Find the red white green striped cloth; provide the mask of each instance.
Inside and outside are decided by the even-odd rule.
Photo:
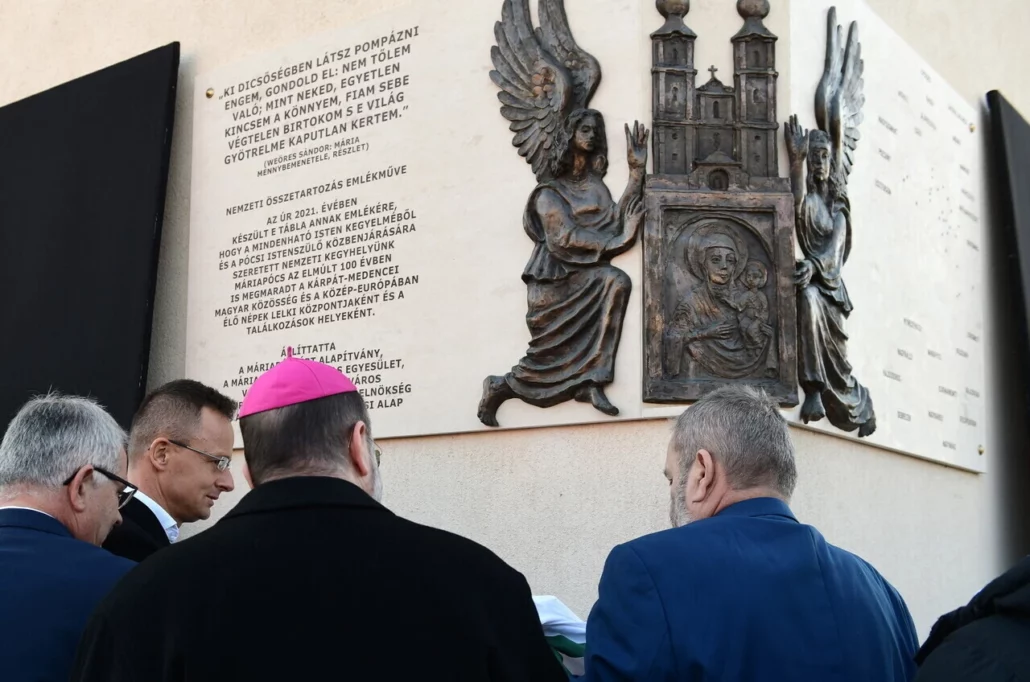
[[[586,623],[554,596],[533,596],[545,637],[556,656],[570,674],[578,675],[583,673],[583,658],[585,653],[586,631]]]

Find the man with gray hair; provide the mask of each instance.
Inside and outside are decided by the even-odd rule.
[[[599,586],[599,598],[588,619],[584,678],[590,682],[622,680],[797,681],[842,682],[911,680],[915,672],[913,660],[918,644],[912,620],[901,596],[873,567],[855,555],[829,544],[816,529],[798,522],[788,506],[798,477],[789,429],[776,404],[760,391],[742,386],[717,389],[678,417],[666,456],[665,475],[670,485],[670,513],[673,529],[646,536],[617,547],[609,554]]]
[[[120,522],[119,510],[132,496],[135,490],[124,478],[126,470],[125,433],[104,409],[90,399],[52,394],[29,401],[12,420],[0,444],[0,676],[7,682],[29,682],[67,680],[80,635],[95,605],[134,564],[99,548],[112,528]]]

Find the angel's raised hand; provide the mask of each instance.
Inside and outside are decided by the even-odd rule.
[[[635,129],[636,135],[637,145],[645,149],[648,141],[650,132],[647,127],[642,124],[635,122],[634,131]]]
[[[784,125],[785,140],[789,157],[792,159],[803,159],[807,157],[808,149],[808,133],[799,123],[796,115],[792,115]]]
[[[632,131],[627,123],[625,126],[627,145],[627,157],[628,163],[631,169],[642,170],[646,167],[646,163],[648,154],[647,141],[649,133],[646,127],[635,121]]]

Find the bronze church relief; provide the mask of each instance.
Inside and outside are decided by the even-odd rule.
[[[791,177],[779,177],[776,36],[762,23],[771,10],[769,0],[737,0],[743,26],[731,39],[733,72],[722,77],[714,65],[700,87],[694,58],[697,35],[684,23],[690,0],[656,0],[665,22],[652,36],[653,173],[645,178],[649,131],[637,123],[625,129],[629,180],[617,203],[603,181],[609,163],[604,117],[588,105],[602,77],[598,61],[579,47],[571,34],[563,0],[539,0],[539,27],[533,27],[528,0],[503,0],[501,21],[495,23],[491,74],[518,153],[529,163],[537,181],[524,210],[523,227],[534,248],[521,276],[527,288],[529,348],[510,372],[485,378],[477,417],[487,426],[498,426],[497,410],[511,398],[544,408],[572,400],[587,403],[609,416],[620,413],[607,397],[632,286],[629,277],[610,262],[630,249],[643,228],[644,350],[643,401],[655,403],[688,403],[729,382],[761,386],[783,406],[798,405],[798,381],[806,394],[801,416],[806,423],[826,418],[837,427],[867,437],[876,427],[869,392],[851,375],[844,322],[853,308],[840,274],[852,244],[847,185],[862,116],[862,61],[854,23],[844,47],[834,9],[830,9],[826,69],[816,94],[817,129],[807,133],[793,116],[784,127]],[[794,232],[804,259],[795,261]]]
[[[538,183],[529,196],[523,217],[523,228],[535,246],[521,277],[528,289],[526,322],[532,337],[524,357],[507,374],[486,377],[477,416],[487,426],[498,426],[496,410],[512,397],[542,408],[573,400],[588,403],[607,415],[618,415],[618,408],[608,400],[604,388],[614,381],[614,366],[631,289],[630,277],[609,262],[632,247],[645,218],[642,194],[647,155],[648,130],[637,124],[625,130],[628,151],[629,181],[617,204],[603,181],[609,162],[603,115],[587,107],[602,75],[597,61],[575,44],[562,0],[539,0],[539,27],[533,29],[528,0],[503,0],[501,21],[495,24],[491,78],[500,90],[501,113],[510,123],[514,145],[530,165]]]
[[[776,37],[761,22],[770,9],[767,1],[741,0],[737,7],[745,22],[733,39],[733,85],[722,82],[714,65],[705,84],[695,88],[694,48],[697,35],[683,22],[690,5],[684,0],[660,0],[656,5],[667,21],[652,35],[653,83],[654,171],[646,182],[645,201],[648,213],[644,239],[645,356],[644,399],[649,402],[688,402],[726,383],[743,382],[760,386],[785,405],[797,405],[796,326],[793,243],[793,215],[789,181],[778,173],[775,50]]]

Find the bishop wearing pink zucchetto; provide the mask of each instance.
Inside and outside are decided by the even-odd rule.
[[[526,579],[484,547],[464,538],[402,519],[381,505],[380,452],[373,439],[365,403],[352,381],[333,367],[297,357],[288,348],[286,358],[254,381],[239,411],[246,463],[242,474],[254,489],[214,527],[155,554],[127,575],[95,612],[79,648],[72,681],[202,682],[349,679],[566,681],[564,670],[546,643]]]

